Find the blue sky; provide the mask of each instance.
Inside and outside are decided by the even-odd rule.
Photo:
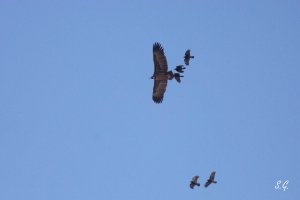
[[[299,198],[300,174],[299,139],[300,123],[299,89],[300,81],[300,1],[237,1],[92,1],[33,1],[1,0],[0,5],[0,91],[0,199],[10,200],[97,199],[109,200],[120,199],[143,199],[147,200],[184,199],[295,199]],[[153,80],[149,79],[153,73],[152,44],[159,41],[164,47],[170,69],[182,63],[185,50],[190,48],[195,58],[185,72],[181,85],[170,80],[163,104],[157,105],[151,101]],[[202,187],[212,170],[217,170],[216,177],[218,183],[207,188]],[[189,189],[189,182],[193,175],[200,175],[201,188]],[[288,189],[284,191],[274,189],[278,180],[289,180]]]

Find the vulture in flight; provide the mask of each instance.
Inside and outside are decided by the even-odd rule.
[[[191,56],[190,53],[190,49],[189,49],[185,52],[184,61],[186,65],[189,65],[190,58],[194,58],[194,56]]]
[[[211,174],[209,178],[205,184],[205,187],[207,187],[212,183],[216,183],[218,182],[214,180],[215,178],[215,173],[217,172],[214,171],[212,172],[211,173]]]
[[[179,83],[180,81],[180,75],[176,73],[175,74],[171,71],[168,71],[168,66],[166,57],[164,53],[164,50],[160,43],[155,42],[153,46],[153,51],[154,69],[154,73],[151,79],[154,79],[154,84],[152,98],[155,103],[162,103],[167,86],[167,84],[168,80],[172,80],[175,76],[175,78]]]
[[[191,181],[190,184],[190,188],[193,189],[194,189],[194,187],[195,185],[200,186],[200,183],[197,182],[199,177],[200,176],[194,176]]]
[[[182,70],[186,69],[183,65],[179,65],[177,66],[176,66],[175,70],[180,73],[184,73],[184,71]]]

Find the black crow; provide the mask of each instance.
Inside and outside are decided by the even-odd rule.
[[[209,178],[205,184],[205,187],[207,187],[212,183],[216,183],[218,182],[214,180],[215,178],[215,176],[216,172],[214,171],[212,172],[211,173],[211,174]]]
[[[190,49],[189,49],[185,52],[184,61],[186,65],[189,65],[190,58],[194,58],[194,56],[191,56],[190,53]]]
[[[194,176],[191,181],[190,184],[190,188],[193,189],[195,188],[193,187],[197,185],[199,188],[200,184],[200,183],[197,182],[199,177],[200,176]]]
[[[180,73],[184,73],[184,71],[182,70],[186,69],[183,65],[179,65],[177,66],[176,66],[175,70]]]

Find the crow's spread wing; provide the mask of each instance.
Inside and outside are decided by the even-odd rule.
[[[196,183],[197,183],[199,176],[194,176],[192,179],[193,182]]]
[[[190,183],[190,188],[193,189],[195,185],[196,184]]]
[[[189,65],[189,61],[190,59],[189,58],[185,58],[184,61],[186,65]]]
[[[211,174],[209,179],[212,181],[214,181],[215,175],[216,172],[214,170]]]
[[[208,187],[211,183],[209,180],[205,183],[205,187]]]
[[[185,57],[190,57],[190,49],[188,49],[185,53]]]

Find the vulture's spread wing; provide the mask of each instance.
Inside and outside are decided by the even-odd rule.
[[[154,69],[154,74],[162,72],[166,73],[168,70],[167,60],[165,54],[164,55],[164,50],[160,43],[154,43],[153,47],[153,51]]]
[[[167,84],[168,79],[167,81],[167,79],[163,80],[155,79],[154,81],[153,94],[152,98],[155,103],[161,103],[163,100],[164,94],[166,90]]]
[[[154,43],[153,48],[154,71],[154,81],[153,94],[152,98],[155,103],[161,103],[163,100],[164,94],[166,90],[167,86],[168,76],[166,75],[168,70],[167,60],[165,54],[164,55],[164,50],[160,43]]]

